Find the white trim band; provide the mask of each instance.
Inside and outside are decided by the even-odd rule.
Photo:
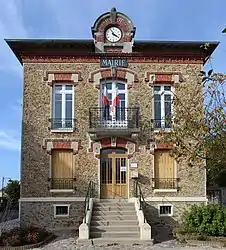
[[[72,202],[81,201],[85,201],[85,197],[28,197],[26,198],[20,198],[19,202]]]
[[[28,197],[24,198],[20,198],[19,202],[68,202],[85,201],[85,197]],[[148,197],[143,199],[148,202],[167,202],[165,201],[172,202],[206,202],[209,200],[205,197],[169,197],[163,196],[165,197]],[[132,197],[128,199],[128,202],[135,202],[136,197]],[[93,199],[98,201],[100,200],[98,199]]]
[[[169,197],[163,196],[165,197],[148,197],[144,198],[146,202],[208,202],[208,199],[205,197]],[[133,197],[128,199],[128,202],[134,202],[136,198]]]

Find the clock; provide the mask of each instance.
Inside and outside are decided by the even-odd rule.
[[[108,41],[113,43],[116,42],[120,41],[120,40],[122,37],[122,32],[119,28],[115,27],[111,27],[107,29],[105,33],[105,36]]]

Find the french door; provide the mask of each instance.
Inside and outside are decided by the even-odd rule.
[[[104,122],[105,120],[107,125],[122,125],[120,126],[126,125],[127,115],[127,88],[126,84],[115,82],[110,82],[108,83],[104,83],[102,84],[101,97],[101,102],[100,106],[102,110],[102,119]],[[103,95],[107,95],[108,104],[110,105],[104,105],[102,101]],[[117,103],[116,101],[117,98]]]
[[[128,198],[128,183],[127,179],[128,179],[127,161],[125,151],[121,149],[108,149],[103,151],[101,155],[100,164],[100,189],[101,198]]]

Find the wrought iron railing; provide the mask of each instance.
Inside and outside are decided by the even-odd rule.
[[[139,109],[138,107],[130,108],[116,108],[115,110],[111,110],[111,107],[98,107],[96,108],[90,108],[89,111],[89,125],[91,129],[98,129],[102,128],[111,129],[109,128],[115,129],[119,128],[123,129],[138,129],[139,127]]]
[[[49,178],[50,184],[50,189],[55,189],[62,190],[73,189],[75,188],[74,183],[76,179],[74,178]]]
[[[154,119],[152,120],[153,124],[153,128],[156,130],[166,129],[170,129],[172,126],[172,120],[170,119]]]
[[[90,198],[93,198],[94,194],[94,182],[90,181],[89,184],[87,192],[85,199],[84,208],[84,222],[86,225],[87,221],[87,213],[90,209]]]
[[[57,118],[52,118],[51,120],[50,118],[51,126],[51,130],[70,130],[75,128],[75,119],[70,118],[65,119]]]
[[[156,189],[178,189],[178,185],[179,179],[177,178],[155,178],[151,179],[153,180],[153,188]]]
[[[144,223],[146,223],[145,212],[145,205],[146,203],[141,189],[140,185],[137,180],[134,180],[134,182],[135,188],[134,186],[135,197],[138,198],[139,202],[139,209],[143,211],[144,219]]]

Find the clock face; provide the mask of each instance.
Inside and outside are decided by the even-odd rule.
[[[119,28],[115,27],[112,27],[108,28],[105,34],[106,38],[109,42],[118,42],[122,37],[122,32]]]

